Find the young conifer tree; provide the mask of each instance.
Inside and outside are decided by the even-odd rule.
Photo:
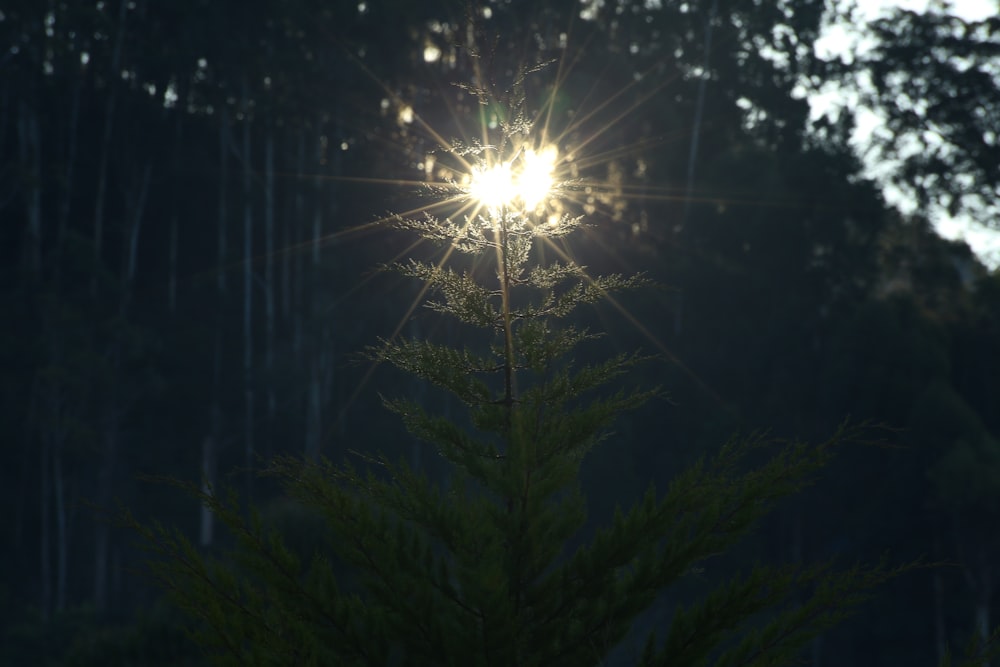
[[[662,492],[650,487],[638,504],[622,511],[580,547],[587,510],[580,483],[581,462],[621,413],[650,399],[654,391],[600,392],[642,358],[624,354],[593,365],[574,365],[572,352],[596,336],[567,322],[568,315],[612,291],[642,287],[642,277],[592,277],[570,260],[539,265],[532,244],[576,230],[582,219],[566,215],[540,218],[535,213],[542,197],[558,195],[560,184],[550,184],[553,150],[535,143],[521,98],[515,98],[496,144],[453,148],[471,163],[470,181],[460,186],[469,213],[460,219],[397,219],[398,225],[477,259],[478,270],[461,271],[413,260],[391,268],[425,282],[438,297],[427,306],[481,332],[483,345],[457,348],[425,340],[390,340],[368,350],[372,359],[388,362],[450,392],[466,407],[468,428],[401,397],[385,401],[410,431],[448,462],[449,479],[437,483],[408,464],[366,453],[360,466],[280,458],[269,467],[292,499],[321,514],[327,538],[324,549],[303,556],[287,547],[278,531],[241,515],[239,500],[191,489],[231,530],[237,541],[227,559],[201,555],[179,532],[136,525],[162,558],[153,571],[196,622],[195,636],[222,665],[437,665],[513,667],[602,665],[654,599],[710,558],[732,547],[779,499],[796,491],[821,467],[844,432],[822,445],[789,444],[761,465],[747,463],[765,444],[761,436],[729,442],[716,456],[682,473]],[[838,571],[823,565],[811,567],[753,567],[676,611],[667,626],[649,636],[642,665],[793,665],[804,645],[840,619],[891,573],[879,568]]]

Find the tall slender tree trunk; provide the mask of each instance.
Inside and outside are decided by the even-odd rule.
[[[304,363],[305,314],[304,301],[305,286],[304,253],[298,249],[292,255],[292,296],[291,316],[292,338],[292,355],[295,368],[306,370],[308,374],[307,390],[302,405],[305,414],[304,443],[304,453],[307,458],[313,458],[318,452],[318,437],[314,434],[317,427],[314,416],[320,412],[317,408],[318,398],[315,394],[316,383],[313,376],[316,371],[312,364]],[[300,127],[297,134],[296,149],[296,172],[299,177],[295,191],[294,203],[295,239],[296,244],[300,244],[305,235],[306,223],[306,136],[305,129]],[[314,206],[319,206],[318,197],[314,202]]]
[[[210,411],[210,435],[203,440],[201,473],[203,491],[207,491],[215,483],[215,469],[219,445],[222,441],[222,379],[224,324],[224,314],[227,303],[228,221],[228,166],[231,138],[228,111],[222,110],[219,127],[219,195],[217,217],[217,255],[216,294],[217,300],[213,352],[213,384]],[[203,502],[199,514],[199,539],[202,547],[210,547],[214,538],[214,515],[209,506]]]
[[[310,364],[309,381],[307,396],[307,406],[305,455],[307,459],[314,460],[319,458],[322,433],[322,370],[318,358],[314,358],[314,363]],[[314,353],[317,357],[323,353],[317,349]]]
[[[16,118],[17,142],[19,165],[24,175],[24,214],[26,223],[21,251],[21,262],[26,282],[26,304],[31,306],[31,300],[41,287],[42,223],[41,140],[37,114],[25,99],[17,103]],[[51,430],[58,424],[52,410],[53,398],[45,393],[39,431],[39,524],[40,609],[44,619],[52,614],[55,594],[53,563],[52,506],[54,435]],[[50,362],[53,354],[49,349]]]
[[[311,242],[312,251],[311,256],[314,273],[314,278],[317,278],[320,264],[320,246],[322,238],[323,210],[323,188],[324,180],[320,170],[321,165],[325,164],[326,160],[324,152],[324,137],[322,137],[322,123],[317,128],[316,155],[316,173],[314,179],[315,206],[313,212]]]
[[[25,214],[26,220],[22,256],[22,261],[28,277],[35,285],[40,278],[42,246],[42,189],[41,166],[41,138],[37,112],[23,100],[19,105],[18,114],[18,142],[20,166],[25,175]]]
[[[974,546],[972,554],[968,554],[963,547],[966,543],[964,536],[966,532],[962,513],[956,510],[952,516],[951,523],[959,557],[964,563],[963,571],[972,599],[972,626],[981,646],[985,646],[991,633],[991,609],[994,587],[991,560],[986,547],[981,541],[983,537],[977,534],[972,541]],[[989,662],[985,661],[979,664],[983,667],[989,667]]]
[[[267,424],[266,433],[268,444],[273,437],[277,408],[274,381],[275,344],[276,326],[274,239],[275,213],[275,172],[274,127],[273,118],[268,117],[265,140],[265,180],[264,187],[265,209],[264,213],[265,223],[265,338],[264,362],[266,379]]]
[[[947,634],[944,610],[944,581],[940,571],[936,569],[932,574],[933,606],[934,604],[934,623],[935,633],[934,640],[936,659],[936,664],[941,664],[947,654]]]
[[[11,94],[10,90],[12,86],[8,81],[0,85],[0,155],[7,155],[7,139],[8,137],[7,128],[11,114]],[[0,209],[4,205],[4,201],[0,199]],[[23,90],[18,89],[19,95],[23,94]]]
[[[701,127],[703,121],[707,82],[710,69],[713,25],[718,9],[718,0],[712,0],[706,20],[703,46],[704,62],[702,74],[698,83],[698,88],[688,159],[684,205],[681,221],[681,229],[687,224],[690,213],[694,188],[696,164],[699,150]]]
[[[177,303],[179,232],[179,216],[178,201],[182,195],[179,183],[180,169],[180,149],[182,138],[182,113],[175,113],[175,126],[171,165],[171,176],[173,183],[173,194],[171,201],[170,227],[169,231],[167,300],[168,308],[168,313],[172,316],[176,313]]]
[[[129,0],[120,0],[117,26],[109,71],[109,79],[110,83],[105,111],[98,169],[98,180],[95,193],[94,228],[94,257],[95,267],[100,266],[102,260],[105,208],[108,185],[108,174],[115,112],[117,100],[118,82],[121,69],[121,59]],[[97,278],[95,269],[95,276],[92,281],[91,291],[94,296],[97,292]]]
[[[220,115],[219,150],[220,169],[219,182],[220,182],[218,208],[217,242],[218,256],[217,290],[220,295],[225,295],[227,287],[228,235],[228,195],[229,179],[228,162],[232,144],[229,113],[224,109]]]
[[[215,439],[211,436],[206,436],[202,442],[201,471],[201,491],[207,494],[211,492],[215,473],[215,462],[216,458],[215,447]],[[213,512],[207,503],[202,503],[200,510],[199,543],[204,549],[212,545],[214,534]]]
[[[144,219],[144,211],[150,185],[153,162],[149,160],[144,169],[137,197],[131,204],[132,219],[128,236],[128,245],[126,251],[125,273],[123,281],[123,301],[120,305],[120,310],[123,317],[129,305],[134,284],[134,280],[137,269],[138,245]]]
[[[293,262],[292,273],[292,351],[296,368],[302,368],[302,361],[304,326],[303,297],[304,288],[303,253],[297,249],[292,255]],[[300,126],[297,137],[296,164],[296,172],[300,177],[295,191],[294,212],[295,227],[297,231],[294,243],[299,244],[303,238],[304,222],[306,218],[305,203],[306,143],[305,132]],[[286,229],[292,226],[287,224]]]
[[[57,540],[55,606],[55,612],[62,612],[67,608],[68,588],[69,538],[67,511],[67,505],[65,495],[65,482],[63,471],[61,452],[62,447],[60,445],[53,448],[51,460],[53,469],[52,475],[55,505],[56,534]]]
[[[293,255],[298,254],[293,247],[293,220],[295,220],[293,210],[295,203],[298,198],[298,190],[296,186],[294,196],[289,196],[288,187],[283,188],[281,234],[279,254],[281,258],[279,300],[280,319],[286,326],[290,323],[292,316],[292,271]],[[289,146],[293,142],[286,137],[282,144],[284,148],[283,163],[288,166],[296,163]]]
[[[67,437],[66,425],[69,419],[67,397],[57,380],[45,384],[46,422],[41,425],[42,459],[42,534],[43,602],[46,614],[66,610],[68,595],[69,531],[64,471],[62,463],[62,453]],[[63,362],[59,338],[54,338],[50,343],[50,357],[53,368],[59,368]],[[51,525],[55,527],[54,545],[55,559],[53,568]]]
[[[40,592],[39,605],[43,619],[48,619],[52,611],[53,594],[52,577],[52,544],[50,514],[51,510],[50,503],[52,480],[52,442],[50,437],[43,433],[40,439],[39,456],[40,481],[39,486],[39,558]]]
[[[934,664],[942,664],[948,652],[947,631],[945,616],[945,583],[939,567],[935,568],[932,573],[933,613],[934,629],[934,644],[936,659]],[[935,521],[932,527],[933,535],[933,544],[935,560],[941,560],[941,527],[939,522]]]
[[[320,454],[323,429],[323,387],[324,383],[323,356],[323,347],[326,339],[325,326],[320,325],[309,351],[310,356],[308,360],[310,371],[306,410],[306,434],[305,453],[308,458],[317,458]],[[322,239],[322,232],[324,205],[323,178],[320,170],[325,161],[322,121],[317,126],[315,176],[313,180],[314,198],[311,233],[311,250],[310,313],[315,321],[321,309],[319,292],[317,288],[320,283],[320,246]]]
[[[984,546],[980,546],[977,552],[978,588],[976,592],[974,626],[982,646],[987,645],[991,632],[991,611],[993,592],[992,564]],[[990,663],[984,660],[981,667],[990,667]]]
[[[253,230],[251,150],[249,87],[246,74],[242,81],[243,112],[243,133],[242,158],[243,162],[244,232],[244,293],[243,326],[244,357],[243,361],[245,406],[244,425],[244,466],[245,502],[250,504],[252,497],[254,457],[254,439],[253,424],[254,402],[253,369],[252,295],[253,283]]]
[[[98,507],[107,507],[111,499],[111,491],[114,480],[115,459],[117,454],[120,422],[117,387],[113,385],[107,409],[105,430],[103,440],[102,462],[98,475]],[[98,518],[95,523],[93,601],[95,610],[104,611],[108,605],[108,585],[111,532],[109,523],[105,520]],[[120,363],[116,359],[112,364],[112,372],[116,374],[120,371]],[[117,385],[117,377],[111,381]],[[112,354],[119,355],[117,350]]]
[[[52,264],[56,272],[56,290],[60,288],[58,276],[60,264],[61,250],[68,226],[71,210],[78,142],[78,134],[80,101],[83,84],[83,78],[81,74],[76,79],[73,90],[68,127],[67,145],[65,170],[63,176],[62,197],[60,202],[56,236],[56,249],[55,258]]]
[[[100,468],[98,474],[98,485],[97,506],[103,508],[108,507],[112,501],[121,435],[121,421],[127,409],[123,402],[121,387],[122,375],[124,371],[122,333],[115,334],[108,356],[111,374],[109,391],[104,408],[104,426]],[[134,291],[134,284],[138,268],[138,246],[145,217],[145,208],[151,179],[153,163],[151,157],[143,170],[139,183],[130,192],[138,191],[126,199],[126,211],[130,212],[129,228],[124,237],[120,301],[118,307],[118,315],[122,326],[127,326],[129,309]],[[105,610],[108,604],[111,546],[111,526],[107,521],[98,519],[95,523],[93,594],[95,608],[99,611]]]

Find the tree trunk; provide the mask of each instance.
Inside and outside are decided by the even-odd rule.
[[[317,129],[316,155],[317,159],[316,172],[314,179],[314,190],[316,202],[313,212],[312,227],[312,241],[311,245],[312,251],[312,264],[314,268],[314,278],[318,278],[318,269],[320,262],[320,246],[322,239],[323,205],[323,186],[324,180],[319,166],[325,163],[324,147],[321,124]]]
[[[699,149],[700,135],[704,112],[704,106],[711,54],[713,24],[718,8],[718,0],[713,0],[706,18],[703,49],[704,57],[703,71],[699,81],[688,160],[686,179],[686,191],[683,212],[681,218],[681,229],[687,224],[693,196],[695,177],[695,170]]]
[[[41,269],[42,219],[41,138],[37,113],[26,103],[22,101],[19,105],[18,122],[18,140],[20,167],[25,175],[25,206],[26,224],[22,257],[23,264],[32,283],[37,283]]]
[[[83,77],[77,75],[74,87],[71,105],[67,140],[68,144],[65,169],[63,176],[62,199],[60,203],[56,235],[56,255],[53,265],[56,275],[56,289],[59,289],[60,252],[68,226],[70,217],[75,171],[75,164],[78,142],[79,109]]]
[[[0,85],[0,155],[7,155],[7,147],[6,143],[8,135],[7,128],[10,116],[11,98],[10,88],[12,87],[8,81],[5,85]],[[0,209],[4,206],[6,199],[5,197],[0,197]],[[23,90],[19,89],[19,95],[23,94]]]
[[[217,239],[218,253],[217,290],[220,295],[225,294],[227,287],[227,268],[226,264],[228,260],[227,243],[227,235],[228,204],[227,191],[229,185],[228,164],[231,140],[228,111],[224,109],[220,115],[219,150],[220,185],[219,189]]]
[[[274,386],[274,351],[276,326],[274,242],[275,208],[274,158],[274,126],[273,119],[268,118],[265,141],[265,182],[264,186],[265,206],[265,354],[266,395],[267,411],[265,452],[269,454],[270,441],[273,437],[277,407]]]
[[[228,164],[231,140],[228,113],[223,111],[220,122],[219,143],[220,177],[217,229],[217,270],[216,288],[217,300],[213,352],[213,384],[210,411],[210,434],[203,442],[201,472],[204,491],[213,483],[218,448],[223,436],[222,380],[224,326],[224,314],[227,302],[227,270],[228,254],[227,249],[228,185]],[[203,502],[199,515],[201,546],[206,548],[212,545],[214,537],[214,515],[208,505]]]
[[[324,377],[325,373],[323,352],[326,336],[326,325],[320,327],[320,332],[309,347],[309,363],[310,375],[306,412],[306,421],[307,425],[305,451],[307,458],[316,459],[320,453],[323,429]],[[315,317],[321,309],[317,287],[320,283],[320,246],[322,238],[322,230],[324,203],[323,180],[320,167],[325,161],[322,132],[322,123],[317,126],[315,176],[313,180],[314,197],[310,245],[311,251],[310,312]]]
[[[303,337],[304,331],[303,320],[304,316],[303,307],[304,276],[303,267],[303,252],[297,249],[293,256],[292,325],[292,350],[296,368],[302,368]],[[305,203],[304,184],[306,164],[306,147],[305,131],[300,127],[298,134],[296,164],[296,173],[300,175],[299,183],[295,193],[294,218],[296,225],[297,233],[294,238],[297,245],[303,237],[304,222],[306,218],[305,211]]]
[[[144,217],[144,209],[148,193],[151,177],[152,161],[148,161],[145,166],[137,197],[134,202],[130,202],[133,214],[128,237],[127,256],[125,266],[125,274],[123,280],[123,300],[119,307],[123,317],[130,301],[132,289],[137,268],[137,261],[138,245]]]
[[[292,317],[292,258],[297,252],[293,245],[293,221],[297,220],[293,207],[298,197],[298,190],[296,186],[294,197],[289,196],[287,187],[282,191],[286,194],[282,199],[282,218],[280,248],[281,264],[279,298],[280,319],[287,326]],[[295,164],[294,157],[288,147],[291,142],[286,139],[282,144],[285,148],[283,159],[285,165]]]
[[[936,660],[935,664],[942,665],[948,652],[947,637],[947,627],[945,617],[945,597],[944,578],[939,568],[934,568],[932,575],[933,610],[934,632],[934,644]],[[939,521],[935,520],[932,525],[933,547],[935,560],[941,561],[941,526]]]
[[[944,611],[944,582],[942,574],[939,570],[935,569],[932,575],[934,613],[935,643],[936,664],[942,664],[947,653],[947,635]]]
[[[312,371],[309,394],[309,408],[308,421],[311,426],[311,435],[308,439],[306,455],[309,459],[317,460],[321,454],[325,426],[323,418],[324,407],[328,404],[332,389],[333,369],[333,337],[329,326],[323,323],[317,342],[317,348],[314,352],[311,367]]]
[[[108,186],[108,174],[114,118],[117,99],[118,81],[121,69],[121,54],[123,45],[127,12],[129,0],[120,0],[118,22],[108,78],[110,82],[105,112],[98,169],[98,180],[95,195],[94,228],[94,255],[95,267],[102,263],[102,250],[104,231],[105,202]],[[91,286],[91,293],[96,296],[97,290],[96,271]]]
[[[169,266],[168,273],[167,296],[167,306],[168,314],[172,317],[176,314],[177,302],[177,290],[178,270],[177,266],[178,256],[179,231],[178,226],[178,218],[176,212],[170,217],[168,257]]]
[[[97,483],[97,508],[107,508],[112,500],[122,419],[127,409],[122,401],[121,388],[122,375],[125,371],[121,338],[126,332],[120,332],[112,342],[108,355],[110,370],[110,386],[104,409],[104,437]],[[141,234],[152,169],[152,160],[145,165],[135,196],[130,195],[135,189],[130,189],[126,202],[126,211],[131,214],[130,225],[123,244],[123,269],[119,307],[120,327],[128,326],[128,312],[134,289],[138,258],[138,245]],[[95,609],[102,611],[108,607],[108,597],[111,547],[111,531],[108,521],[98,518],[95,525],[93,598]]]
[[[117,399],[117,390],[112,389],[108,407],[108,422],[105,429],[101,468],[98,473],[98,487],[99,491],[98,508],[106,508],[111,501],[115,462],[118,447],[119,427],[119,407]],[[93,606],[99,612],[108,609],[108,584],[111,531],[108,521],[98,517],[95,522],[94,576],[93,585]],[[113,373],[119,372],[120,364],[116,361],[112,363]]]
[[[978,567],[978,589],[976,593],[974,624],[975,630],[982,646],[986,646],[991,633],[991,605],[993,594],[992,571],[992,565],[984,547],[981,545],[977,553]],[[990,667],[988,660],[981,663],[981,667]]]
[[[201,483],[201,489],[205,494],[210,493],[214,485],[215,469],[215,441],[213,436],[205,437],[202,444]],[[200,513],[199,544],[204,548],[210,547],[213,541],[214,525],[214,514],[206,503],[202,503]]]
[[[178,182],[181,171],[179,157],[182,134],[181,113],[177,113],[175,119],[175,129],[174,144],[172,154],[171,176],[173,181],[173,195],[171,199],[171,214],[170,218],[167,296],[168,312],[171,316],[175,315],[177,306],[178,261],[179,221],[178,202],[183,194]]]
[[[322,371],[319,364],[314,362],[310,366],[310,374],[307,401],[306,432],[305,455],[307,459],[315,460],[319,458],[322,429]]]
[[[61,446],[56,445],[52,452],[52,475],[55,504],[56,534],[56,571],[55,612],[63,612],[67,606],[69,547],[69,538],[67,514],[67,505],[65,497],[65,484],[61,454]]]
[[[40,439],[39,453],[40,457],[39,510],[40,538],[39,549],[40,587],[40,607],[42,618],[47,620],[50,616],[52,611],[52,570],[51,547],[50,502],[52,478],[52,442],[48,434],[43,433]]]
[[[955,511],[952,516],[952,524],[959,557],[964,563],[964,571],[965,579],[973,598],[973,616],[972,620],[973,630],[981,647],[986,647],[990,634],[991,605],[993,594],[992,565],[986,547],[981,541],[985,538],[980,534],[975,534],[972,558],[963,547],[966,543],[963,537],[965,533],[961,512]],[[981,667],[989,667],[989,661],[978,663]]]
[[[244,356],[243,360],[245,405],[244,426],[244,471],[245,501],[248,505],[252,499],[254,452],[253,415],[254,411],[252,311],[253,267],[253,215],[252,211],[250,117],[248,81],[245,75],[242,82],[243,102],[243,143],[242,150],[244,214],[244,299],[243,320]]]

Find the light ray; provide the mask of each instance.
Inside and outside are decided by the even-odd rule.
[[[351,53],[345,49],[345,52],[352,61],[379,86],[398,106],[402,106],[406,105],[405,101],[400,98],[390,87],[379,79],[369,67]],[[420,114],[413,112],[413,122],[415,123],[437,142],[439,146],[445,147],[451,144],[428,123],[424,119]],[[472,168],[472,165],[468,163],[460,156],[455,155],[467,170]]]
[[[417,308],[423,301],[430,288],[431,283],[426,280],[406,311],[400,319],[390,336],[386,339],[385,344],[390,344],[397,339]],[[354,403],[371,378],[375,370],[379,366],[379,362],[374,361],[369,364],[368,368],[338,415],[338,422],[344,417],[347,411]],[[441,269],[445,264],[454,250],[454,246],[449,246],[444,252],[440,261],[436,264],[436,268]],[[411,247],[397,256],[393,261],[398,261],[424,240],[419,238]]]
[[[671,83],[673,81],[668,79],[655,86],[605,124],[590,135],[590,137],[578,145],[574,146],[567,159],[570,160],[575,159],[577,154],[600,137],[618,124],[621,120],[625,118]],[[637,79],[604,102],[599,107],[583,118],[574,122],[573,126],[578,127],[600,109],[608,105],[615,99],[623,94],[642,79]],[[563,136],[569,132],[568,127]]]
[[[607,291],[603,291],[603,298],[631,325],[673,364],[692,380],[715,401],[728,411],[733,412],[732,406],[726,401],[695,372],[691,369],[636,317]],[[575,263],[569,253],[549,238],[541,237],[546,246],[555,252],[563,261]],[[591,286],[596,285],[596,281],[583,269],[583,277]]]
[[[673,191],[660,187],[577,179],[563,183],[570,169],[587,170],[674,140],[685,133],[649,138],[602,152],[590,151],[596,143],[636,110],[676,80],[676,76],[656,82],[648,90],[637,92],[635,99],[603,124],[582,135],[574,145],[565,145],[568,137],[583,130],[610,109],[643,82],[647,82],[656,64],[591,106],[599,90],[596,83],[578,107],[583,110],[560,129],[553,126],[558,96],[583,56],[583,50],[564,48],[550,95],[531,121],[538,125],[534,141],[512,146],[504,139],[500,146],[490,146],[489,107],[478,105],[480,143],[479,160],[471,160],[449,147],[453,145],[420,114],[413,111],[411,122],[447,153],[447,159],[438,161],[433,184],[442,198],[399,214],[323,237],[332,240],[368,233],[402,217],[440,214],[449,221],[466,213],[466,226],[505,208],[544,218],[545,214],[559,210],[547,203],[557,197],[571,206],[593,205],[589,199],[593,194],[628,199],[672,201],[683,200],[683,187]],[[602,296],[623,318],[667,359],[721,405],[729,409],[728,404],[622,304],[609,293]],[[322,176],[325,180],[407,188],[426,186],[433,175],[428,171],[428,180]],[[387,339],[396,341],[431,287],[426,281]],[[398,107],[411,106],[373,73],[366,64],[348,52],[349,57]],[[573,261],[564,240],[542,237],[539,252],[549,251],[566,261]],[[377,364],[372,362],[339,413],[339,423],[371,379]],[[439,96],[456,122],[457,135],[465,136],[470,124],[463,124],[455,99],[449,95]],[[471,59],[476,82],[487,82],[480,59]],[[440,269],[453,255],[455,247],[447,247],[435,265]],[[589,238],[609,256],[618,254],[595,235]],[[419,246],[421,238],[393,259],[397,262]],[[706,195],[694,200],[720,204],[720,197]],[[584,279],[594,285],[594,280],[584,271]],[[567,29],[572,32],[575,12]]]

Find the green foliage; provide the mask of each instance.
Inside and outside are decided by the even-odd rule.
[[[964,648],[964,657],[958,662],[953,662],[951,653],[947,652],[938,667],[981,667],[1000,657],[1000,628],[997,628],[986,637],[976,635],[971,638]]]
[[[28,664],[43,667],[125,667],[136,665],[162,666],[183,665],[190,667],[202,664],[198,659],[198,647],[183,635],[176,610],[161,601],[124,623],[111,622],[93,609],[85,607],[72,608],[45,619],[35,610],[18,610],[17,621],[9,624],[0,632],[0,665],[13,667]]]
[[[1000,120],[994,104],[1000,85],[995,71],[1000,53],[996,36],[1000,26],[999,17],[990,16],[978,21],[965,21],[944,4],[922,12],[899,9],[871,24],[877,44],[864,58],[850,66],[853,73],[863,72],[871,82],[870,100],[885,114],[889,131],[875,136],[875,143],[884,155],[901,163],[895,182],[912,192],[923,209],[933,202],[954,215],[963,211],[987,226],[996,218],[1000,149],[995,132]]]
[[[580,220],[566,215],[554,223],[536,224],[531,214],[508,204],[495,211],[480,207],[462,222],[398,219],[399,225],[481,260],[494,260],[495,288],[476,274],[413,261],[391,268],[423,281],[437,297],[428,307],[486,332],[481,346],[458,349],[421,340],[387,340],[367,351],[370,359],[399,367],[453,394],[468,410],[470,429],[404,398],[385,400],[413,435],[433,447],[450,466],[447,478],[434,480],[409,465],[378,454],[358,453],[362,466],[279,458],[267,469],[293,500],[323,516],[323,546],[306,555],[288,549],[279,530],[241,512],[238,498],[187,488],[231,529],[236,544],[223,560],[205,558],[177,530],[136,525],[155,552],[167,557],[153,563],[154,574],[198,623],[194,635],[222,664],[557,665],[602,664],[654,600],[714,557],[731,549],[778,501],[801,489],[828,459],[835,445],[861,434],[845,427],[817,447],[796,442],[774,451],[764,435],[732,440],[715,456],[692,465],[661,492],[651,485],[635,506],[617,510],[612,521],[587,539],[586,505],[580,485],[580,466],[588,451],[607,436],[616,417],[654,397],[658,390],[614,389],[623,374],[646,358],[629,353],[591,364],[577,364],[572,355],[597,336],[561,320],[612,292],[644,286],[643,277],[593,277],[572,262],[530,268],[534,239],[571,232]],[[879,566],[838,571],[828,564],[814,567],[757,567],[681,608],[661,635],[649,637],[644,665],[776,665],[793,663],[804,644],[844,616],[876,585],[899,572]],[[497,150],[517,147],[527,129],[522,120],[507,127]]]

